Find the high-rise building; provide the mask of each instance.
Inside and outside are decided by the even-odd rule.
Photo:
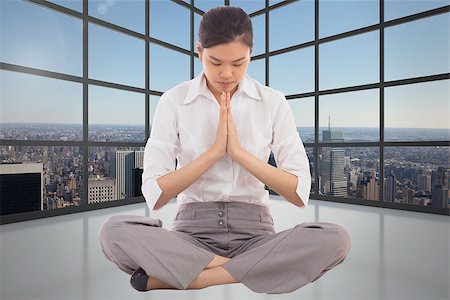
[[[351,161],[350,156],[344,156],[344,167],[350,167],[351,165]]]
[[[115,178],[116,188],[115,186],[116,194],[116,199],[120,199],[142,195],[141,191],[141,178],[137,178],[138,176],[142,176],[143,166],[144,151],[117,151],[113,153],[113,157],[111,171],[111,176]]]
[[[332,195],[338,197],[348,197],[347,188],[347,181],[345,180],[338,181],[336,180],[334,181],[332,181]]]
[[[88,204],[95,203],[111,201],[117,200],[116,196],[115,187],[115,181],[113,178],[101,177],[97,175],[90,175],[88,179]]]
[[[437,171],[434,171],[432,174],[431,182],[433,187],[436,186],[440,186],[448,188],[448,171],[443,167],[438,167]]]
[[[0,166],[0,214],[3,215],[43,210],[44,209],[43,200],[43,194],[44,190],[43,181],[43,163],[2,163]]]
[[[447,208],[448,206],[448,188],[440,186],[434,186],[432,192],[431,206],[436,207],[442,207]]]
[[[141,190],[142,184],[142,180],[143,168],[136,168],[134,169],[133,170],[132,182],[133,192],[132,197],[142,196],[142,188]]]
[[[331,184],[331,191],[333,196],[343,197],[347,197],[347,182],[345,177],[344,168],[344,149],[340,148],[331,148],[331,160],[330,165],[331,167],[330,172],[331,176],[330,180]]]
[[[122,199],[132,197],[133,190],[132,183],[133,170],[135,167],[135,151],[117,151],[113,153],[113,158],[111,168],[111,177],[115,179],[116,185],[116,199]]]
[[[364,183],[364,198],[370,200],[378,200],[379,198],[379,187],[375,171],[365,172]]]
[[[411,188],[406,186],[407,187],[403,187],[402,192],[403,199],[403,203],[413,204],[414,196],[415,192],[414,189]]]
[[[143,161],[144,155],[144,151],[135,151],[135,161],[134,168],[143,168]]]
[[[365,189],[364,198],[368,200],[378,200],[379,194],[378,183],[375,177],[370,177],[366,183],[365,185]]]
[[[357,173],[355,169],[350,170],[349,181],[351,184],[351,189],[352,191],[356,191],[357,185],[358,177]]]
[[[419,174],[417,178],[418,186],[418,191],[422,191],[427,193],[431,191],[431,175],[421,174]]]
[[[437,171],[433,172],[431,177],[432,185],[432,196],[431,205],[435,207],[441,207],[448,208],[448,198],[449,194],[448,183],[448,172],[446,168],[442,167],[438,167]]]
[[[319,178],[320,182],[320,193],[323,194],[330,194],[331,192],[331,167],[330,158],[331,152],[329,151],[323,151],[322,149],[322,153],[319,155],[320,169],[320,174]]]
[[[384,192],[385,194],[385,201],[388,202],[394,202],[396,197],[397,189],[396,187],[397,181],[396,177],[392,169],[390,173],[386,176]]]
[[[141,185],[142,185],[142,181],[143,165],[144,151],[135,151],[135,165],[132,174],[132,190],[133,192],[131,196],[133,197],[142,196]]]
[[[345,153],[343,148],[333,147],[327,152],[322,154],[321,160],[321,167],[322,185],[321,189],[324,194],[330,194],[339,197],[348,197],[347,186],[347,179],[344,172],[345,162],[344,156]],[[331,130],[331,126],[329,121],[328,130],[323,130],[323,142],[344,142],[343,131],[337,130]]]
[[[323,141],[332,142],[343,142],[344,140],[344,136],[343,131],[339,130],[331,130],[330,124],[328,130],[324,130],[323,133]]]

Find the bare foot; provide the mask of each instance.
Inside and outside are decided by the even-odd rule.
[[[206,269],[213,268],[219,266],[221,266],[230,260],[232,259],[228,258],[218,255],[216,255],[210,263],[206,268]]]

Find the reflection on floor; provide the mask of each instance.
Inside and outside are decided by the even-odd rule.
[[[159,290],[143,293],[133,290],[129,284],[129,277],[104,258],[98,240],[98,230],[103,222],[113,215],[124,214],[150,215],[145,203],[11,224],[1,225],[1,236],[0,299],[109,299],[184,299],[227,299],[341,299],[449,299],[449,216],[444,216],[313,200],[306,209],[297,208],[281,198],[271,195],[273,216],[277,232],[307,221],[320,221],[340,223],[348,229],[352,238],[352,247],[344,263],[333,269],[315,282],[289,294],[276,295],[256,294],[240,283],[206,288],[201,290]],[[160,211],[151,216],[162,219],[164,228],[171,229],[171,223],[176,211],[175,199]]]

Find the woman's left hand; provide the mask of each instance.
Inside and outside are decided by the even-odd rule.
[[[238,137],[237,129],[232,116],[231,111],[231,97],[230,92],[226,93],[227,116],[227,128],[228,132],[227,143],[227,152],[231,157],[235,159],[239,152],[243,150],[239,142]]]

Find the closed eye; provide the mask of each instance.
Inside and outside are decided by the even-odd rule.
[[[238,67],[242,65],[243,63],[239,64],[236,64],[232,66]],[[212,62],[213,65],[216,66],[220,66],[220,64],[217,64]]]

